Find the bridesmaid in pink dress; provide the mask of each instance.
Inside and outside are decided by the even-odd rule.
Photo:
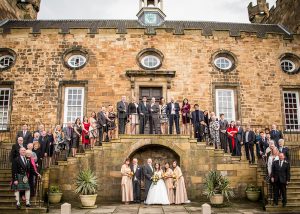
[[[132,178],[133,174],[131,170],[129,164],[130,164],[130,160],[131,159],[127,158],[122,166],[121,170],[122,178],[121,184],[122,196],[122,203],[123,201],[126,205],[130,203],[129,202],[133,201],[133,185]]]
[[[173,170],[170,168],[170,164],[167,162],[165,165],[165,170],[164,177],[165,183],[167,190],[169,200],[170,204],[174,204],[175,203],[174,188],[174,180],[173,175],[174,177]]]
[[[83,122],[83,126],[82,139],[82,143],[84,147],[84,149],[86,149],[89,147],[90,141],[89,143],[89,138],[85,137],[90,135],[89,134],[89,132],[88,134],[90,125],[88,118],[85,116],[84,115]]]
[[[176,204],[182,204],[190,202],[188,200],[185,184],[183,175],[181,170],[179,166],[177,166],[177,162],[175,161],[173,162],[174,174],[176,178],[175,184],[176,188],[175,203]]]

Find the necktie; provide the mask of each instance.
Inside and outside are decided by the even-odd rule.
[[[24,165],[26,165],[26,160],[24,156],[23,159]]]
[[[27,132],[23,131],[23,137],[25,137],[26,133]]]

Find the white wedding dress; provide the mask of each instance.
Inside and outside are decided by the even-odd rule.
[[[157,184],[152,183],[149,190],[147,198],[145,204],[152,205],[150,204],[154,204],[169,205],[170,203],[168,197],[166,186],[164,181],[162,178],[162,172],[163,171],[155,172],[155,174],[159,176],[159,178],[161,178],[157,183]]]

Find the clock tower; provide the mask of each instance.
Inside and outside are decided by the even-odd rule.
[[[163,11],[163,1],[165,0],[139,0],[139,7],[140,9],[137,15],[138,19],[138,20],[142,25],[149,26],[159,26],[163,23],[166,16]]]

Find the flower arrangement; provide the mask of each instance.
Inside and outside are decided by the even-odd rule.
[[[154,174],[151,178],[153,184],[156,185],[159,180],[160,179],[158,174]]]
[[[128,173],[128,175],[131,179],[133,177],[134,173],[131,171],[132,172]]]

